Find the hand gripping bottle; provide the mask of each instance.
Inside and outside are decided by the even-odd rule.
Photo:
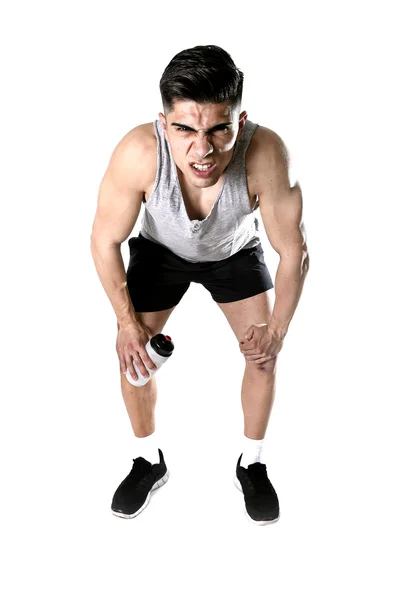
[[[132,361],[133,367],[139,377],[134,381],[128,369],[126,372],[126,377],[131,384],[135,386],[143,386],[149,381],[154,374],[158,372],[160,368],[168,359],[171,355],[174,349],[174,345],[171,338],[160,333],[152,337],[147,343],[145,347],[148,354],[157,367],[156,370],[151,369],[144,364],[146,369],[149,373],[149,377],[145,377],[142,375],[134,361]]]

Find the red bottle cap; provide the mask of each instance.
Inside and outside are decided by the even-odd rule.
[[[165,338],[169,343],[171,341],[171,337],[166,335]]]

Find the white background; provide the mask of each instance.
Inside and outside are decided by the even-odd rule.
[[[224,3],[44,2],[4,4],[2,11],[1,180],[2,377],[1,406],[2,508],[3,598],[12,599],[163,598],[302,598],[310,599],[398,598],[399,590],[396,576],[398,527],[397,358],[397,136],[397,31],[391,2],[266,2]],[[245,519],[242,494],[232,484],[243,428],[240,394],[244,363],[229,325],[205,288],[193,283],[163,331],[175,340],[176,353],[158,375],[157,431],[171,475],[167,485],[154,494],[148,508],[134,520],[117,519],[109,512],[113,492],[132,467],[133,435],[120,390],[115,314],[98,278],[89,247],[99,184],[116,143],[134,126],[154,120],[162,109],[158,85],[164,68],[177,52],[199,44],[218,44],[228,51],[245,77],[242,109],[256,122],[275,130],[287,144],[304,196],[304,215],[311,264],[303,293],[279,357],[276,398],[265,439],[264,458],[280,500],[281,518],[277,524],[259,528]],[[265,257],[274,282],[278,258],[261,229]],[[129,255],[127,241],[121,247],[126,266]],[[141,214],[131,235],[140,232]]]

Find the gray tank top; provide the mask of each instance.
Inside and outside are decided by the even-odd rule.
[[[141,234],[150,241],[163,245],[182,258],[190,262],[216,261],[228,258],[242,249],[254,247],[260,243],[258,221],[251,207],[248,193],[245,163],[245,155],[252,136],[258,125],[247,119],[241,137],[236,141],[231,159],[225,171],[225,177],[221,188],[207,217],[202,220],[190,220],[187,214],[177,173],[177,168],[172,156],[169,143],[165,138],[161,121],[156,118],[154,125],[157,141],[157,173],[151,196],[145,204],[145,209],[141,224]]]

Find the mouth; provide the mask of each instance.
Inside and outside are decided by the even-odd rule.
[[[210,174],[214,171],[216,167],[216,163],[211,162],[203,163],[192,162],[190,165],[191,170],[194,172],[197,177],[205,178],[210,176]]]

